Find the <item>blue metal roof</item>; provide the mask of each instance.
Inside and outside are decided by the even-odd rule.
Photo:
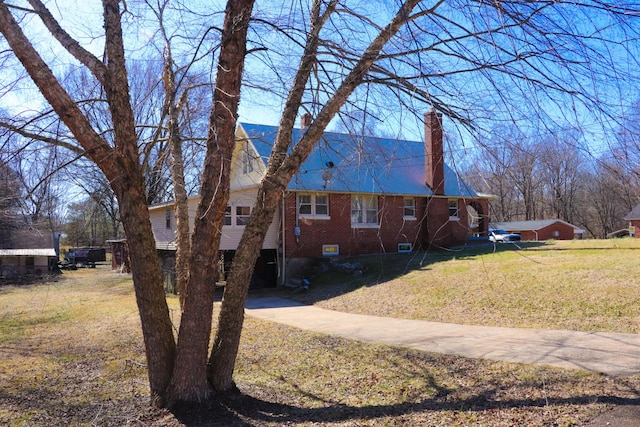
[[[432,192],[425,182],[425,149],[424,142],[374,137],[367,137],[331,132],[325,132],[287,188],[296,191],[325,191],[351,193],[365,193],[416,196],[431,196]],[[278,128],[274,126],[241,123],[240,126],[251,140],[260,157],[267,162],[275,140]],[[452,197],[478,197],[477,193],[468,185],[449,167],[445,164],[445,195]],[[295,128],[292,137],[294,143],[302,137],[304,130]]]

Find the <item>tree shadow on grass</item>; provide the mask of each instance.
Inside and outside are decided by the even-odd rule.
[[[586,406],[596,402],[609,405],[640,405],[640,398],[621,398],[612,396],[592,394],[551,400],[546,398],[530,399],[497,400],[492,398],[490,393],[482,393],[462,399],[447,400],[444,395],[418,402],[402,403],[391,405],[375,405],[358,407],[334,404],[318,408],[306,408],[263,400],[249,395],[239,393],[201,404],[182,404],[175,407],[172,412],[178,421],[187,427],[242,426],[289,425],[308,423],[316,424],[366,421],[369,422],[389,417],[403,417],[426,412],[461,411],[481,412],[495,410],[522,409],[530,409],[569,405],[574,406]]]
[[[307,304],[312,304],[352,292],[362,287],[370,287],[396,279],[413,271],[430,270],[435,264],[455,260],[465,260],[500,252],[516,251],[521,252],[548,245],[544,242],[517,242],[515,243],[495,243],[473,244],[447,249],[431,249],[403,254],[392,253],[386,254],[365,255],[351,258],[327,259],[319,259],[309,264],[306,269],[297,273],[297,279],[307,278],[311,285],[303,290],[284,287],[274,290],[258,290],[250,293],[250,297],[273,296],[279,296]],[[356,269],[357,275],[348,268],[341,268],[345,265],[349,266],[358,265],[363,269]]]
[[[277,376],[277,381],[283,383],[274,388],[245,386],[242,391],[227,394],[202,404],[184,404],[174,407],[172,412],[178,422],[189,427],[346,424],[351,425],[448,425],[447,419],[453,416],[464,425],[497,425],[501,413],[508,413],[510,425],[528,425],[537,416],[545,419],[536,425],[559,425],[554,416],[577,425],[605,406],[640,406],[640,377],[624,377],[616,378],[593,374],[584,376],[576,371],[551,368],[523,368],[518,365],[496,364],[453,357],[411,352],[401,352],[409,363],[404,363],[384,352],[377,356],[397,377],[396,381],[403,383],[412,378],[420,377],[423,381],[420,387],[403,394],[402,400],[387,404],[369,403],[375,400],[377,385],[372,385],[372,390],[366,390],[350,377],[338,377],[341,387],[348,387],[352,380],[355,387],[353,393],[367,393],[360,398],[352,399],[339,390],[335,397],[327,397],[327,389],[314,389],[313,382],[300,385],[282,375]],[[379,392],[384,393],[388,384],[381,380]]]

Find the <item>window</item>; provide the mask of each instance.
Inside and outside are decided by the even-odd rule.
[[[298,194],[298,211],[299,215],[315,216],[324,217],[328,217],[329,213],[328,202],[328,194]]]
[[[351,220],[352,226],[378,226],[378,200],[377,196],[368,196],[358,195],[356,196],[352,196],[351,205]]]
[[[300,195],[298,196],[299,206],[299,214],[302,215],[311,215],[313,206],[312,203],[312,196],[310,195]]]
[[[248,144],[246,144],[242,152],[241,160],[242,164],[242,170],[243,174],[247,174],[254,171],[254,154]]]
[[[458,218],[459,213],[458,210],[458,200],[456,199],[452,199],[448,201],[449,217],[452,218]]]
[[[222,224],[228,226],[232,225],[232,211],[231,206],[227,206],[225,210],[224,219],[224,223]]]
[[[328,205],[328,195],[316,195],[315,198],[315,214],[318,215],[327,215],[329,214]]]
[[[170,209],[166,209],[165,214],[165,225],[166,229],[171,229],[171,211]]]
[[[247,224],[248,222],[251,211],[251,208],[248,206],[236,206],[236,225],[239,226],[243,226]]]
[[[33,269],[35,264],[35,258],[33,257],[26,257],[25,260],[25,267],[28,269]]]
[[[403,216],[406,218],[415,218],[416,216],[416,207],[415,198],[404,198],[404,207]]]

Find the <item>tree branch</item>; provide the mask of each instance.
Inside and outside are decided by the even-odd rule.
[[[40,0],[28,0],[31,5],[49,31],[67,51],[79,61],[85,65],[100,82],[101,84],[105,85],[105,77],[106,69],[103,63],[95,56],[85,49],[62,28],[50,12]]]

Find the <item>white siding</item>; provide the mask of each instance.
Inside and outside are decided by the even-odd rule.
[[[237,226],[233,220],[232,225],[223,227],[223,231],[220,250],[236,250],[244,230],[244,226]],[[239,206],[246,206],[253,207],[257,193],[257,188],[253,188],[240,191],[233,191],[230,195],[230,199],[229,203],[231,207],[232,212],[235,212],[235,208]],[[267,232],[262,249],[277,249],[279,226],[279,212],[275,217]],[[234,219],[234,214],[231,218]]]
[[[252,207],[256,198],[258,186],[266,170],[264,159],[259,158],[253,145],[240,130],[237,136],[239,140],[234,149],[232,160],[230,179],[230,197],[229,204],[232,210],[232,224],[223,226],[220,250],[236,250],[245,227],[237,225],[235,221],[235,209],[239,206]],[[175,250],[175,233],[176,227],[173,203],[150,207],[150,215],[157,248],[162,249]],[[277,249],[280,219],[278,212],[269,228],[262,249]],[[189,199],[190,230],[193,231],[193,227],[196,210],[200,197],[196,196]],[[171,228],[166,227],[166,208],[171,209]],[[251,167],[247,169],[247,154],[251,161]]]
[[[265,160],[259,157],[257,151],[251,142],[247,138],[239,127],[237,134],[238,142],[236,143],[232,157],[232,168],[230,176],[230,187],[231,191],[254,187],[258,186],[266,171]],[[251,164],[252,166],[251,171],[244,170],[244,152],[250,153],[252,160]]]
[[[167,204],[150,208],[149,213],[153,231],[156,242],[156,249],[162,249],[175,250],[175,213],[173,204]],[[166,210],[169,209],[171,214],[171,228],[166,228]],[[190,198],[189,203],[191,204],[192,200]]]
[[[175,250],[175,216],[172,204],[159,206],[150,208],[150,215],[157,249]],[[231,225],[227,225],[223,226],[220,250],[236,250],[244,230],[244,226],[238,226],[234,220]],[[234,214],[237,207],[242,206],[252,207],[254,203],[257,192],[257,187],[236,191],[231,191],[229,203]],[[277,213],[273,222],[269,228],[263,245],[263,249],[277,249],[279,226],[279,213]],[[200,199],[199,197],[191,197],[189,201],[190,231],[193,231],[193,226],[197,205]],[[166,208],[171,209],[171,228],[166,228]],[[231,218],[235,220],[235,214]]]

